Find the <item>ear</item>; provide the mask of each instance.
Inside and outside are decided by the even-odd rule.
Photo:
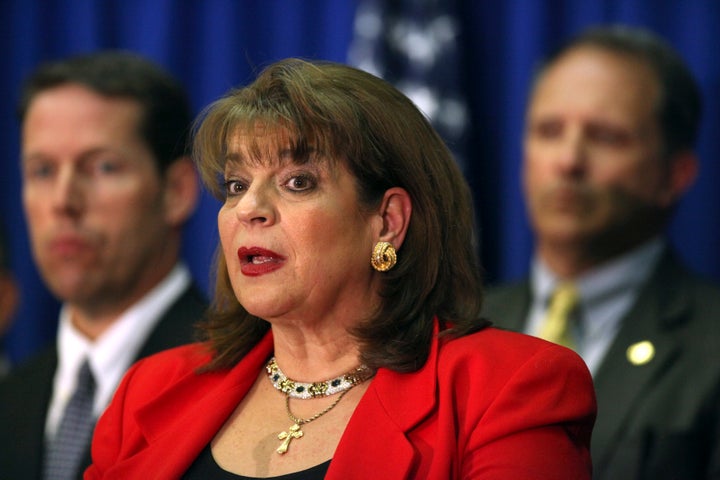
[[[167,223],[172,226],[178,227],[182,226],[193,213],[197,205],[199,197],[199,182],[198,175],[192,162],[189,157],[183,157],[175,161],[168,167],[165,173],[165,187],[164,198],[165,218]]]
[[[377,241],[385,241],[390,242],[397,250],[401,247],[408,229],[412,211],[412,202],[409,194],[405,189],[398,187],[394,187],[387,190],[384,195],[379,213],[382,219],[382,227]]]
[[[668,176],[668,186],[667,193],[663,199],[665,206],[670,206],[677,202],[679,198],[687,192],[694,183],[697,177],[699,169],[699,163],[696,154],[689,150],[676,154],[670,161]]]

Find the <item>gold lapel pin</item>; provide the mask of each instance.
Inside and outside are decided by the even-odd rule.
[[[635,366],[640,366],[649,363],[653,358],[655,354],[655,348],[651,341],[645,340],[631,345],[627,348],[626,354],[628,361]]]

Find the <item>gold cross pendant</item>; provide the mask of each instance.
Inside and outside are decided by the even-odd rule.
[[[302,437],[303,433],[300,425],[296,423],[297,424],[292,425],[287,432],[283,431],[278,435],[278,439],[283,440],[282,444],[276,449],[276,453],[282,454],[286,453],[288,449],[290,443],[293,439]]]

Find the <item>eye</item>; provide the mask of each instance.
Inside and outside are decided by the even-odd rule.
[[[612,147],[621,147],[631,142],[631,135],[623,129],[609,126],[595,125],[588,129],[588,137],[596,143]]]
[[[237,180],[225,180],[224,184],[226,196],[229,197],[235,196],[241,194],[245,189],[245,185],[241,181]]]
[[[100,175],[108,175],[116,173],[121,170],[121,164],[119,161],[107,158],[99,158],[92,162],[91,168],[94,173]]]
[[[562,122],[555,120],[547,120],[545,121],[539,121],[531,125],[531,133],[537,137],[547,139],[556,138],[562,135],[563,127]]]
[[[36,161],[34,162],[30,162],[26,164],[23,170],[24,172],[24,176],[28,179],[33,179],[37,180],[50,178],[53,174],[55,170],[53,164],[49,162],[44,162]]]
[[[306,174],[302,174],[298,175],[294,175],[285,182],[285,185],[289,190],[297,192],[303,192],[311,190],[315,187],[317,183],[314,177],[310,175]]]

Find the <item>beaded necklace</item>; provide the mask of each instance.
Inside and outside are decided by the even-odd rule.
[[[266,366],[268,377],[275,388],[281,391],[290,397],[301,399],[307,399],[333,395],[348,390],[354,386],[372,377],[374,373],[369,367],[362,365],[342,375],[324,381],[308,383],[296,381],[288,378],[280,369],[273,356]]]
[[[349,390],[373,376],[374,372],[366,366],[362,365],[355,369],[338,377],[320,382],[307,383],[294,381],[285,376],[278,366],[273,356],[266,366],[268,377],[275,388],[286,394],[285,406],[287,415],[294,424],[277,436],[282,442],[275,452],[282,455],[286,453],[292,440],[303,437],[304,433],[301,427],[306,424],[316,420],[330,411],[336,406]],[[306,399],[336,394],[340,393],[334,402],[318,413],[308,418],[295,417],[290,408],[290,398]]]

